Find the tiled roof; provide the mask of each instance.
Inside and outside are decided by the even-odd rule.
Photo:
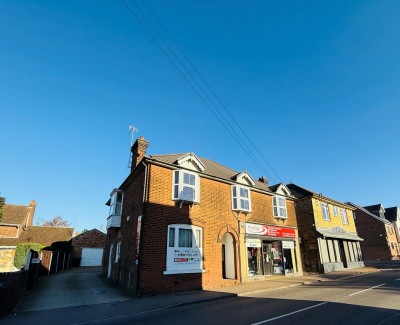
[[[29,242],[39,243],[44,246],[49,246],[55,242],[64,241],[68,241],[72,238],[73,234],[73,228],[61,227],[32,226],[24,230],[20,230],[21,232],[19,238],[0,238],[0,246],[15,246],[20,243],[24,243]]]
[[[76,239],[84,235],[86,235],[90,233],[96,232],[105,237],[108,236],[105,233],[95,228],[91,230],[89,230],[87,231],[79,234],[73,237],[75,239]]]
[[[13,205],[5,204],[3,207],[3,217],[1,221],[1,223],[6,224],[18,224],[20,225],[25,224],[31,208],[28,206]]]
[[[287,184],[287,186],[291,192],[293,196],[294,196],[297,198],[302,198],[314,195],[318,195],[317,193],[307,189],[303,187],[301,187],[295,184],[289,183],[291,184]]]
[[[205,167],[204,171],[201,173],[203,174],[223,179],[225,180],[234,181],[235,176],[241,173],[220,164],[214,161],[201,157],[199,158]],[[183,153],[179,154],[154,155],[147,156],[148,160],[149,159],[155,160],[167,164],[174,165],[178,159],[188,154],[189,153]],[[255,180],[255,188],[266,191],[271,192],[270,188],[264,183],[257,180]]]
[[[388,220],[381,218],[378,216],[369,211],[364,207],[359,206],[351,202],[347,202],[345,203],[356,208],[368,215],[386,224],[390,224],[390,222]]]
[[[399,207],[391,207],[389,208],[385,208],[385,215],[386,219],[393,222],[393,221],[397,221],[397,218]]]

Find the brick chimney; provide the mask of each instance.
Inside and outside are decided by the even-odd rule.
[[[26,227],[28,227],[32,226],[34,215],[36,206],[36,202],[37,201],[33,200],[29,203],[29,211],[27,217],[26,223]]]
[[[267,179],[263,176],[262,175],[259,179],[259,181],[263,183],[268,186],[268,179]]]
[[[139,164],[146,154],[146,150],[149,144],[149,142],[145,140],[143,136],[140,136],[132,146],[131,149],[132,154],[131,171],[132,172],[138,164]]]

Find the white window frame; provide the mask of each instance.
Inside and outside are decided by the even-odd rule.
[[[321,208],[322,216],[324,221],[331,221],[330,217],[328,204],[326,203],[321,202]]]
[[[346,209],[342,208],[341,207],[341,212],[342,222],[344,225],[348,225],[349,223],[347,214]]]
[[[116,248],[115,261],[113,262],[117,263],[118,262],[120,258],[121,248],[121,242],[118,242]]]
[[[124,192],[120,190],[113,192],[110,199],[110,205],[109,216],[117,215],[121,216],[122,214],[123,203],[124,197]],[[120,202],[117,201],[118,197],[118,193],[119,194],[121,195]],[[117,208],[118,206],[120,210],[118,214]]]
[[[184,224],[170,224],[167,229],[167,242],[166,267],[164,273],[165,275],[172,274],[197,273],[203,273],[203,229],[197,226]],[[188,237],[180,237],[180,234],[187,236],[189,230],[191,231],[190,246],[186,246],[190,243],[187,242]],[[188,259],[188,261],[177,261],[180,259]]]
[[[336,217],[340,216],[339,215],[339,209],[336,205],[332,205],[333,211],[333,215]]]
[[[231,188],[232,198],[232,210],[237,211],[244,211],[251,212],[251,193],[250,189],[244,186],[237,185],[233,185]],[[242,206],[243,201],[244,202],[248,202],[248,209]],[[247,191],[248,195],[248,197],[242,195],[241,191]]]
[[[285,198],[281,196],[274,196],[272,200],[273,210],[274,219],[275,218],[287,219],[288,217],[287,213],[286,198]],[[280,204],[283,203],[279,201],[283,200],[284,205]]]
[[[181,169],[182,170],[173,170],[173,175],[172,198],[173,200],[200,203],[200,179],[198,174],[196,173]],[[184,197],[184,187],[189,188],[194,190],[194,198]],[[184,178],[185,174],[187,174],[194,177],[194,185],[186,183],[184,183]],[[176,178],[178,174],[178,179]]]

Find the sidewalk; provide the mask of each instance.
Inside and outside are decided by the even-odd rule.
[[[106,279],[94,271],[88,271],[82,272],[82,277],[74,280],[77,283],[71,283],[74,275],[78,271],[69,271],[63,274],[55,275],[59,278],[55,281],[55,276],[47,278],[32,292],[28,292],[16,309],[16,315],[6,318],[7,324],[18,324],[26,322],[42,322],[44,316],[47,321],[57,320],[57,325],[76,323],[91,323],[98,320],[122,318],[128,315],[144,313],[175,307],[241,296],[245,296],[250,294],[327,281],[335,281],[358,276],[379,271],[376,267],[366,267],[355,269],[339,271],[327,274],[310,274],[298,277],[292,276],[284,276],[280,277],[274,276],[269,277],[264,281],[260,281],[239,285],[208,290],[183,292],[143,297],[136,297],[128,296],[119,288],[113,285]],[[49,282],[61,283],[59,282],[69,283],[67,288],[60,290]]]

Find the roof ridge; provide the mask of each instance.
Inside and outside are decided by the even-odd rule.
[[[351,202],[347,202],[344,204],[348,204],[353,206],[357,208],[363,212],[384,223],[392,223],[389,220],[381,218],[375,215],[363,207],[359,206],[358,205]]]

